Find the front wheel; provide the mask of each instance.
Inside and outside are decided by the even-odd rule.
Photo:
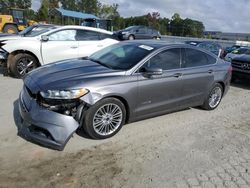
[[[10,70],[13,76],[17,78],[21,78],[27,74],[29,72],[38,67],[38,63],[35,57],[29,54],[21,53],[20,53],[16,55],[11,59],[10,66]]]
[[[221,101],[223,94],[223,89],[221,85],[221,84],[218,83],[214,85],[209,94],[205,100],[204,104],[202,106],[203,109],[209,110],[213,110],[217,108]]]
[[[105,98],[98,102],[87,110],[84,118],[83,127],[86,133],[91,137],[95,139],[105,139],[111,137],[117,133],[119,132],[125,122],[126,114],[126,112],[124,104],[119,100],[115,98]]]
[[[131,34],[128,38],[128,40],[134,40],[136,38],[132,35]]]

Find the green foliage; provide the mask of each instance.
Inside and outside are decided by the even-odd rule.
[[[37,19],[40,21],[47,21],[48,19],[48,14],[49,4],[49,0],[42,0],[40,9],[38,10],[37,15]]]
[[[29,9],[31,6],[31,0],[0,0],[0,12],[3,13],[8,14],[9,12],[8,10],[11,8]]]
[[[205,28],[202,22],[194,20],[187,18],[183,20],[180,16],[179,14],[175,13],[172,17],[172,18],[169,25],[169,31],[170,31],[172,35],[177,36],[187,36],[198,37],[202,37]]]

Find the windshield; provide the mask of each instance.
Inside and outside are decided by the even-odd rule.
[[[124,29],[125,30],[130,30],[138,28],[138,26],[131,26]]]
[[[26,29],[19,33],[19,34],[24,36],[27,37],[33,37],[37,36],[41,34],[49,31],[56,28],[57,27],[51,26],[29,26],[31,27],[27,27]]]
[[[108,47],[101,50],[95,53],[89,57],[89,59],[112,69],[119,70],[128,70],[134,66],[141,60],[149,54],[155,49],[153,48],[145,45],[135,44],[120,43]]]

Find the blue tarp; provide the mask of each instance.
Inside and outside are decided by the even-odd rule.
[[[83,13],[74,11],[67,10],[60,8],[55,8],[56,11],[57,9],[58,13],[59,11],[61,15],[64,16],[76,18],[83,19],[100,19],[94,15],[90,14]]]

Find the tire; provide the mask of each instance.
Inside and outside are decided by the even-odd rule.
[[[10,66],[10,71],[13,76],[17,78],[21,78],[25,76],[27,73],[33,70],[38,67],[38,63],[37,59],[33,56],[29,54],[24,53],[20,53],[16,55],[11,59]]]
[[[104,139],[109,138],[115,135],[121,129],[125,122],[126,116],[126,110],[124,104],[119,100],[115,98],[106,98],[99,101],[94,105],[89,108],[84,115],[83,126],[84,131],[92,138],[95,139]],[[113,113],[109,113],[107,112],[112,112],[113,109],[114,111]],[[114,115],[115,113],[115,117],[114,119]]]
[[[13,24],[8,24],[4,26],[3,31],[5,33],[13,34],[17,34],[18,32],[17,26]]]
[[[128,40],[135,40],[135,39],[134,35],[129,35]]]
[[[217,83],[212,87],[212,88],[209,93],[205,100],[204,104],[201,107],[206,110],[213,110],[217,108],[221,101],[223,94],[223,88],[221,84]]]

